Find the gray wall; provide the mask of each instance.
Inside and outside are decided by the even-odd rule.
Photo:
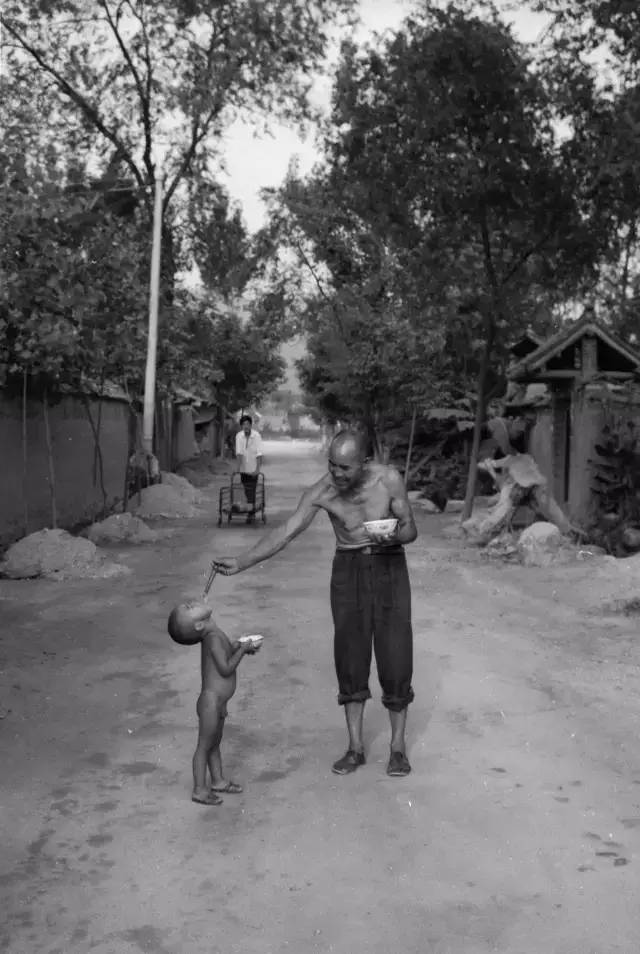
[[[51,514],[46,445],[42,406],[39,402],[28,402],[27,425],[27,478],[23,481],[22,417],[21,401],[8,398],[0,393],[0,545],[6,545],[24,536],[24,500],[28,505],[28,533],[51,525]],[[101,512],[103,501],[98,474],[94,482],[94,438],[82,399],[68,396],[49,409],[55,468],[58,526],[68,528]],[[109,504],[122,497],[128,450],[129,408],[125,401],[103,400],[100,444],[102,449],[105,487]],[[97,422],[99,401],[90,399],[91,414]]]

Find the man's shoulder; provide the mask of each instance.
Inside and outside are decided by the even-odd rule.
[[[311,502],[327,492],[326,491],[333,488],[333,485],[330,474],[326,473],[313,484],[306,488],[303,494],[303,500]]]
[[[372,462],[369,466],[369,473],[372,478],[383,482],[390,487],[394,487],[403,482],[403,480],[397,468],[393,465],[376,462]]]

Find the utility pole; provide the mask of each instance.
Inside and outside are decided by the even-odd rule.
[[[143,447],[149,468],[153,459],[154,415],[155,405],[156,367],[160,278],[162,224],[163,183],[164,175],[159,157],[156,162],[154,175],[155,189],[153,224],[153,237],[150,279],[148,338],[145,381],[143,420]]]

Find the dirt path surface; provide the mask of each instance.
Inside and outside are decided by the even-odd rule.
[[[210,510],[199,520],[174,521],[175,535],[160,544],[112,551],[134,574],[122,580],[69,583],[0,582],[0,607],[3,617],[0,710],[1,805],[0,948],[10,954],[351,954],[360,950],[373,954],[636,954],[640,947],[640,689],[637,619],[601,614],[593,565],[544,570],[490,564],[442,535],[444,517],[419,516],[420,540],[409,549],[414,598],[416,700],[408,717],[412,774],[406,779],[387,779],[388,724],[373,671],[366,717],[369,763],[350,778],[335,777],[329,767],[346,745],[341,709],[336,705],[328,595],[332,533],[323,517],[284,553],[240,577],[216,580],[212,592],[217,619],[232,637],[261,630],[267,638],[260,654],[243,661],[222,747],[230,776],[246,783],[245,793],[216,808],[198,808],[189,801],[198,675],[197,650],[173,646],[165,632],[167,612],[179,598],[200,593],[211,547],[234,552],[262,531],[242,524],[217,529],[213,487]],[[268,446],[269,519],[272,524],[293,507],[301,487],[321,473],[322,462],[309,444]]]

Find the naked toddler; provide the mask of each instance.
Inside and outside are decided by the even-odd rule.
[[[236,687],[236,669],[245,654],[255,654],[258,648],[250,642],[232,642],[211,618],[212,608],[203,602],[182,603],[173,609],[168,619],[168,631],[174,641],[182,645],[201,644],[201,667],[202,685],[196,708],[199,721],[198,743],[193,759],[194,786],[191,800],[203,805],[219,805],[222,801],[218,793],[238,793],[242,791],[241,786],[224,778],[221,761],[220,748],[228,701],[234,694]],[[207,788],[207,766],[211,777],[211,786]]]

